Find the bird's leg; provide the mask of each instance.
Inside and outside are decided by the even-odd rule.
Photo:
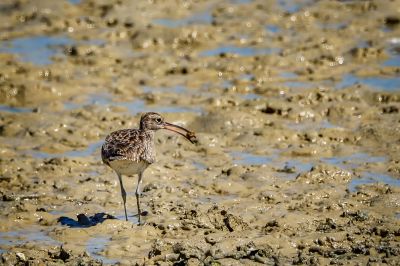
[[[126,192],[123,185],[122,176],[121,174],[117,173],[120,184],[121,191],[121,195],[123,200],[125,215],[126,221],[128,221],[128,219],[126,207]]]
[[[141,216],[140,199],[140,187],[142,180],[143,175],[143,171],[138,174],[138,181],[135,193],[137,202],[138,216],[138,222],[140,226],[141,220]]]

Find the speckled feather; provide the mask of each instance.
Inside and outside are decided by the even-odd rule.
[[[106,137],[105,142],[102,147],[101,153],[102,159],[104,163],[109,165],[109,162],[116,160],[127,160],[138,163],[141,161],[145,161],[149,164],[155,163],[154,136],[154,131],[150,130],[127,129],[123,129],[111,133]]]

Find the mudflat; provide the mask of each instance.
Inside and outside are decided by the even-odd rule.
[[[265,0],[185,1],[148,0],[144,1],[113,0],[27,1],[3,0],[0,7],[0,265],[99,265],[103,264],[144,265],[400,265],[400,1]],[[106,135],[118,129],[138,127],[141,112],[159,112],[169,121],[196,132],[197,142],[194,146],[182,137],[161,131],[156,133],[157,161],[146,170],[141,203],[147,215],[143,217],[144,225],[137,226],[135,189],[137,177],[125,178],[129,222],[125,221],[118,181],[115,174],[101,162],[100,149]]]

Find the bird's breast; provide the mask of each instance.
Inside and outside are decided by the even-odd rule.
[[[149,163],[145,161],[142,160],[138,162],[136,162],[129,160],[115,160],[109,162],[110,167],[117,172],[122,175],[134,175],[144,171],[149,165]]]

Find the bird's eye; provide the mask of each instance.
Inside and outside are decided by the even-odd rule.
[[[161,123],[162,121],[162,119],[161,118],[157,118],[156,121],[157,123]]]

